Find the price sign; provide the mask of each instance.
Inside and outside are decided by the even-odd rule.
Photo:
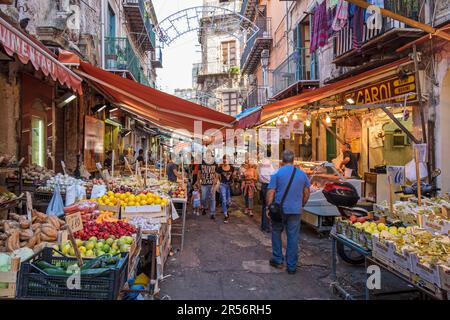
[[[66,172],[66,166],[64,161],[61,161],[61,165],[63,170],[63,172],[66,176],[67,173]]]
[[[80,211],[76,213],[72,214],[65,217],[66,221],[67,224],[71,231],[71,232],[75,232],[79,231],[83,229],[83,224]]]
[[[26,192],[26,198],[27,216],[28,220],[32,223],[32,199],[31,194],[30,192]],[[30,230],[31,228],[31,223],[30,225]]]

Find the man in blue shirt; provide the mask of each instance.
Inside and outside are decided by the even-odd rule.
[[[310,182],[306,174],[302,170],[294,168],[294,153],[290,150],[285,150],[282,154],[282,158],[283,166],[271,176],[266,199],[268,208],[275,200],[275,203],[280,203],[286,190],[293,171],[296,170],[292,183],[283,204],[283,217],[282,222],[278,222],[272,221],[272,258],[270,261],[270,265],[277,268],[283,268],[284,260],[283,256],[281,234],[284,228],[286,229],[287,237],[286,257],[287,271],[290,274],[295,274],[297,268],[298,258],[298,249],[300,226],[300,217],[303,207],[308,201],[310,193]]]

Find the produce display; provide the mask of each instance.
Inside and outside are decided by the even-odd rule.
[[[102,205],[115,206],[120,202],[120,206],[131,206],[154,205],[160,205],[164,207],[168,205],[169,200],[158,195],[150,192],[145,192],[137,194],[133,194],[129,192],[119,193],[115,193],[110,191],[100,198],[90,200]]]
[[[18,199],[18,198],[14,193],[10,192],[0,192],[0,205],[4,203],[5,203]]]
[[[47,180],[48,180],[55,176],[55,172],[52,170],[48,170],[45,168],[38,165],[28,165],[23,169],[22,174],[23,179],[26,180],[34,182],[36,184],[45,184]]]
[[[98,217],[101,213],[98,209],[98,204],[94,202],[86,201],[84,201],[64,208],[64,212],[66,216],[69,215],[79,212],[81,213],[81,215],[83,223],[87,222]]]
[[[92,276],[93,275],[99,275],[111,268],[114,268],[120,261],[122,257],[118,256],[102,255],[95,259],[93,259],[87,262],[79,269],[81,276],[86,275]],[[77,264],[73,264],[59,263],[57,262],[53,264],[45,261],[38,260],[31,263],[41,270],[50,275],[56,275],[67,276],[79,270],[78,268],[73,268],[72,266]]]
[[[172,191],[169,192],[169,195],[174,198],[185,198],[187,196],[187,192],[186,192],[185,188],[182,187],[184,186],[178,185],[176,189]]]
[[[93,179],[86,182],[85,182],[84,186],[86,189],[86,193],[90,195],[92,192],[93,186],[96,185],[106,185],[106,184],[103,179],[99,178],[101,179]]]
[[[123,236],[119,238],[112,236],[100,239],[94,236],[90,236],[87,240],[83,240],[78,238],[76,240],[76,244],[81,256],[88,258],[99,257],[105,255],[114,256],[118,254],[130,251],[130,246],[134,243],[134,238],[131,236]],[[69,256],[75,256],[75,250],[71,241],[66,241],[57,246],[53,247],[57,250],[61,251],[62,254]]]
[[[140,228],[143,232],[148,231],[156,231],[160,229],[161,228],[161,224],[159,221],[149,217],[135,216],[132,217],[128,219],[128,223],[129,223],[137,228]]]
[[[23,247],[27,247],[33,249],[42,242],[55,242],[57,239],[58,231],[65,225],[65,221],[61,220],[55,216],[50,216],[34,210],[32,213],[32,223],[26,217],[12,213],[10,213],[10,220],[3,220],[0,224],[0,252],[12,252]]]
[[[83,230],[74,233],[75,237],[85,241],[90,239],[91,237],[95,237],[99,239],[106,239],[110,237],[110,236],[114,236],[116,239],[125,236],[131,236],[136,233],[137,229],[133,226],[125,221],[109,222],[104,222],[98,223],[92,220],[83,224]]]
[[[37,191],[42,192],[47,192],[52,193],[57,185],[58,186],[59,186],[61,193],[65,193],[67,188],[70,186],[77,185],[83,186],[85,183],[83,180],[77,179],[68,175],[64,175],[60,173],[57,174],[57,175],[47,180],[46,185],[38,188]]]

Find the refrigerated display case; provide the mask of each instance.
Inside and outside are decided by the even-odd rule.
[[[327,231],[330,231],[334,223],[334,218],[340,215],[336,207],[328,202],[322,192],[323,188],[327,182],[332,182],[344,180],[353,184],[358,191],[360,197],[361,195],[361,180],[353,179],[346,179],[335,166],[333,163],[322,161],[310,162],[300,161],[296,161],[295,165],[306,173],[311,183],[311,191],[309,201],[305,206],[302,216],[302,221],[313,227],[320,234]]]

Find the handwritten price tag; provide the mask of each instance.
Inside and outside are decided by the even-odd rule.
[[[72,214],[65,217],[66,221],[67,224],[72,232],[75,232],[79,231],[83,229],[83,224],[80,211],[76,213]]]

